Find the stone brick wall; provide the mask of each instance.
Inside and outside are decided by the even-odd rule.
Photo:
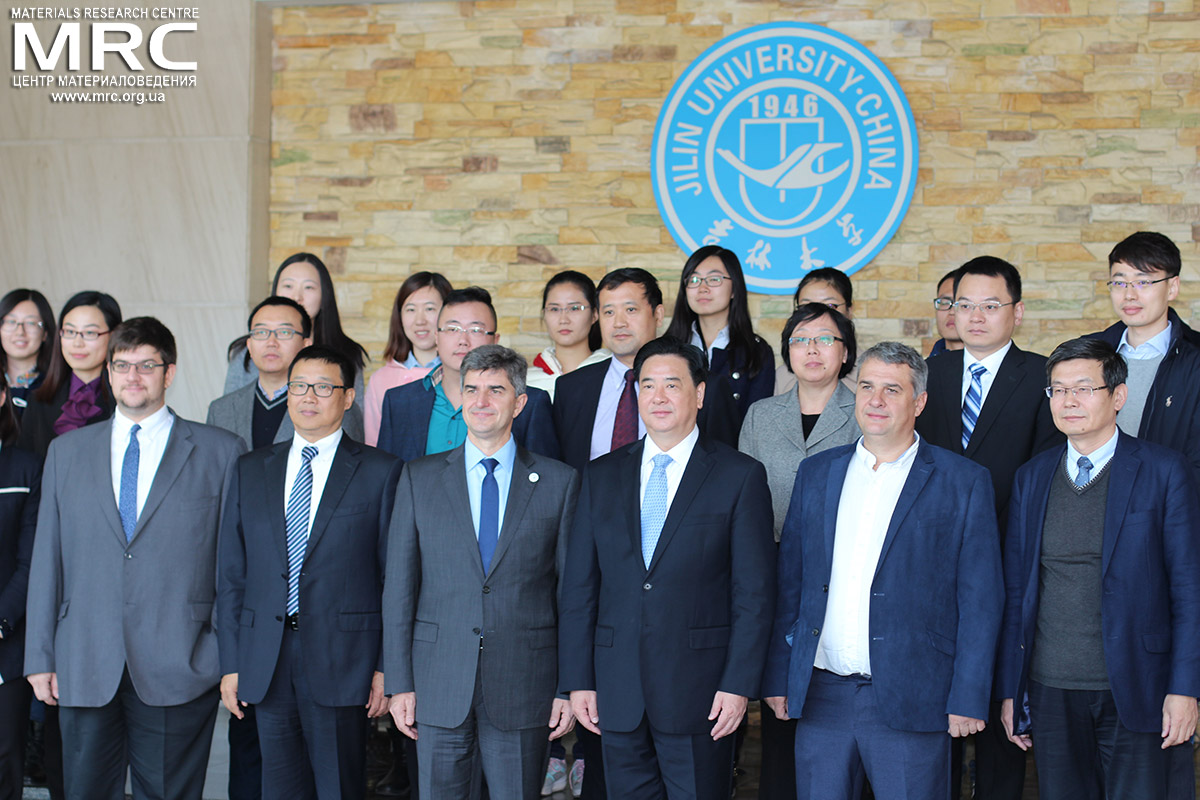
[[[531,356],[543,346],[539,295],[545,279],[560,269],[577,268],[597,278],[614,266],[644,266],[660,277],[672,304],[684,258],[660,221],[651,188],[648,153],[659,106],[683,68],[713,42],[744,27],[778,19],[825,24],[862,42],[882,58],[904,87],[919,129],[921,171],[909,213],[890,245],[854,277],[856,317],[864,344],[891,337],[927,348],[931,343],[933,282],[975,254],[993,254],[1017,263],[1025,279],[1026,316],[1016,341],[1047,353],[1060,340],[1107,325],[1113,314],[1103,283],[1111,245],[1136,229],[1161,230],[1183,250],[1185,288],[1176,306],[1187,321],[1200,309],[1200,81],[1200,15],[1191,0],[931,0],[820,2],[809,0],[465,0],[461,1],[283,8],[274,10],[275,69],[272,100],[271,263],[262,267],[264,285],[279,260],[301,249],[316,251],[335,270],[341,311],[349,332],[380,357],[393,295],[406,274],[417,269],[441,270],[454,284],[481,283],[496,296],[504,342]],[[790,298],[750,296],[759,331],[773,341],[790,308]]]

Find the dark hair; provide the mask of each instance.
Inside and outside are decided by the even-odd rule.
[[[598,294],[595,283],[586,274],[573,270],[565,270],[554,275],[545,285],[542,296],[542,304],[543,312],[547,301],[549,292],[555,287],[564,284],[571,284],[580,290],[589,306],[593,311],[597,311],[598,299]],[[598,320],[591,325],[588,335],[588,347],[594,352],[600,348],[602,343]]]
[[[669,335],[665,335],[647,343],[640,348],[635,358],[633,369],[635,380],[640,380],[642,367],[649,358],[657,356],[677,356],[684,359],[688,366],[689,373],[694,385],[698,386],[706,381],[708,373],[707,359],[703,350]]]
[[[806,274],[799,283],[793,297],[793,305],[798,306],[800,302],[799,298],[803,289],[810,284],[818,282],[830,284],[845,300],[847,309],[851,308],[853,304],[853,293],[851,281],[843,271],[830,267],[821,267]]]
[[[966,262],[954,272],[954,290],[956,298],[961,280],[968,275],[972,275],[1003,278],[1013,304],[1022,300],[1022,284],[1020,274],[1016,267],[1004,260],[993,256],[979,256]]]
[[[784,324],[781,340],[781,354],[784,366],[791,373],[789,339],[797,326],[828,316],[832,320],[842,339],[846,354],[846,361],[840,366],[838,378],[843,378],[853,370],[857,356],[856,334],[853,322],[837,310],[822,303],[811,302],[800,305],[792,314]]]
[[[348,388],[353,388],[356,374],[355,364],[342,351],[327,345],[318,345],[314,344],[302,349],[293,360],[288,369],[288,377],[290,381],[295,364],[305,360],[311,360],[328,364],[337,367],[341,373],[343,385]]]
[[[950,271],[940,278],[936,285],[938,287],[948,280],[955,280],[959,272],[959,269],[955,269]],[[952,295],[954,290],[954,284],[952,284]]]
[[[247,320],[247,329],[252,328],[254,318],[260,310],[266,307],[282,307],[289,308],[298,312],[301,320],[301,331],[303,338],[309,338],[312,334],[313,323],[306,310],[298,303],[290,298],[274,295],[267,297],[255,306]]]
[[[874,359],[890,365],[904,365],[908,367],[913,385],[913,393],[914,399],[926,391],[929,371],[927,362],[910,346],[894,341],[884,341],[876,344],[866,350],[861,357],[862,364]]]
[[[19,425],[10,390],[4,381],[0,380],[0,391],[4,391],[4,398],[0,406],[0,446],[7,447],[15,445],[19,432]],[[6,358],[0,350],[0,369],[7,369]]]
[[[607,290],[613,290],[626,283],[636,283],[642,287],[646,298],[652,310],[663,305],[663,297],[661,289],[656,278],[646,270],[638,267],[627,267],[614,270],[605,275],[597,285],[597,293]]]
[[[1066,361],[1075,360],[1087,360],[1096,361],[1101,364],[1104,382],[1111,394],[1117,386],[1126,383],[1128,368],[1125,360],[1112,345],[1100,338],[1083,337],[1064,342],[1057,346],[1047,359],[1045,367],[1047,384],[1052,382],[1051,375],[1054,367]]]
[[[420,271],[412,274],[402,283],[395,296],[389,326],[388,342],[384,352],[384,360],[406,361],[412,351],[412,345],[403,329],[402,311],[404,304],[411,295],[424,288],[432,287],[440,296],[443,302],[452,291],[451,283],[440,273],[425,271]]]
[[[76,308],[87,306],[96,307],[101,313],[110,332],[121,324],[122,316],[120,306],[113,297],[103,292],[90,290],[76,293],[63,305],[58,318],[60,327],[68,313]],[[72,371],[62,354],[60,338],[56,336],[55,352],[48,370],[42,384],[34,393],[34,398],[41,402],[48,403],[52,402],[62,384],[70,379]]]
[[[157,350],[163,363],[168,366],[176,363],[177,355],[175,339],[169,329],[155,317],[143,316],[127,319],[115,328],[109,338],[107,354],[108,362],[112,361],[116,353],[130,351],[144,345],[151,346]]]
[[[1181,258],[1179,249],[1167,236],[1156,232],[1140,231],[1131,235],[1116,245],[1110,253],[1108,259],[1110,269],[1118,262],[1127,264],[1139,272],[1163,271],[1168,277],[1177,277],[1181,272]]]
[[[702,262],[711,257],[716,257],[720,259],[731,279],[732,287],[728,315],[730,363],[732,369],[744,369],[751,378],[756,375],[764,368],[760,351],[757,345],[758,338],[754,333],[748,305],[746,285],[740,261],[732,251],[713,245],[702,247],[694,252],[685,263],[671,323],[665,334],[684,341],[691,341],[693,323],[698,320],[698,316],[691,308],[688,302],[686,288],[688,280]]]
[[[0,319],[10,314],[17,305],[26,301],[33,302],[37,308],[43,327],[45,338],[38,352],[37,361],[37,372],[44,376],[49,370],[58,345],[58,332],[52,308],[43,294],[37,290],[27,289],[14,289],[0,298]]]
[[[499,370],[504,372],[517,395],[526,394],[526,379],[528,364],[525,358],[509,348],[496,344],[480,345],[468,352],[462,361],[460,371],[460,387],[465,384],[467,371],[484,371]]]
[[[498,325],[498,317],[492,302],[491,294],[484,288],[477,286],[469,286],[464,288],[452,290],[444,299],[442,309],[452,306],[470,303],[480,303],[487,306],[493,318],[493,329]],[[440,321],[441,311],[438,316],[440,328]]]

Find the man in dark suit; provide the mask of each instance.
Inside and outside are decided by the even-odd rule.
[[[569,548],[565,586],[559,630],[560,688],[568,692],[578,723],[600,734],[609,796],[625,798],[728,798],[732,787],[734,736],[750,698],[757,697],[772,617],[774,545],[770,495],[763,465],[725,445],[701,437],[696,419],[706,397],[704,354],[693,346],[664,336],[643,346],[632,365],[639,387],[638,408],[647,436],[587,465]]]
[[[223,516],[218,606],[222,703],[237,717],[244,704],[255,704],[263,761],[263,796],[267,798],[363,798],[366,791],[365,753],[366,717],[385,714],[381,643],[381,600],[387,528],[402,461],[346,437],[341,422],[354,401],[354,366],[338,350],[314,345],[299,352],[288,374],[288,412],[296,431],[292,441],[257,450],[240,459]]]
[[[513,421],[524,413],[526,361],[515,352],[495,344],[473,349],[462,361],[462,400],[469,437],[461,447],[409,463],[401,479],[389,538],[387,580],[384,593],[385,683],[397,727],[417,742],[421,797],[425,800],[464,798],[470,794],[474,763],[479,762],[492,800],[526,800],[539,794],[544,773],[547,737],[556,739],[569,731],[574,721],[566,698],[556,697],[558,596],[578,490],[579,475],[564,464],[527,451],[512,436]]]
[[[1002,718],[1009,737],[1023,750],[1037,743],[1040,798],[1167,798],[1169,778],[1184,777],[1189,798],[1195,791],[1190,742],[1197,723],[1197,697],[1200,693],[1200,580],[1200,502],[1188,463],[1178,452],[1119,432],[1116,419],[1127,398],[1125,361],[1110,345],[1095,339],[1074,339],[1057,347],[1046,364],[1054,421],[1067,436],[1067,445],[1039,455],[1017,472],[1005,549],[1006,604],[998,665],[998,692],[1003,701]],[[1017,701],[1028,697],[1028,715],[1013,712]],[[1187,755],[1186,776],[1178,776],[1179,754]]]
[[[51,443],[45,467],[28,595],[25,670],[39,700],[60,706],[67,797],[80,800],[123,799],[126,769],[131,766],[134,798],[200,798],[217,709],[218,659],[213,610],[220,506],[243,444],[229,432],[177,418],[164,404],[164,394],[176,374],[174,336],[156,319],[144,317],[127,320],[109,336],[108,373],[118,409],[111,421],[68,432]]]
[[[631,370],[641,346],[654,339],[663,319],[663,296],[657,280],[646,270],[638,268],[621,268],[604,275],[598,286],[599,322],[603,345],[613,353],[612,358],[580,368],[559,377],[555,387],[554,423],[562,451],[562,460],[581,471],[589,461],[633,442],[645,434],[645,427],[637,416],[638,387]],[[708,393],[708,401],[699,416],[699,427],[705,437],[736,447],[741,417],[732,400],[732,390],[724,386]]]
[[[941,798],[949,795],[950,740],[985,728],[1002,603],[1000,555],[991,486],[985,469],[921,439],[913,430],[925,403],[926,364],[911,347],[886,341],[867,350],[860,360],[855,414],[864,436],[857,443],[825,451],[802,461],[781,539],[778,605],[763,684],[767,703],[779,718],[798,718],[796,733],[797,788],[801,797],[857,800],[865,775],[878,798]]]
[[[996,257],[981,256],[967,262],[953,273],[955,329],[966,347],[929,358],[928,403],[917,421],[917,431],[932,444],[962,455],[988,468],[991,476],[1001,536],[1014,474],[1034,454],[1061,444],[1063,437],[1053,424],[1043,386],[1045,357],[1019,349],[1012,337],[1023,316],[1020,274],[1013,265]],[[1007,740],[999,723],[999,705],[994,702],[989,717],[992,724],[976,737],[975,796],[980,800],[1019,800],[1024,786],[1025,755]],[[956,797],[961,765],[961,742],[956,741],[952,758],[952,797]]]
[[[461,392],[461,365],[463,357],[475,347],[499,342],[496,313],[489,292],[473,286],[452,291],[446,298],[439,313],[436,345],[441,364],[421,380],[393,388],[384,395],[378,447],[408,462],[425,455],[444,452],[462,445],[467,436],[467,427],[463,418]],[[549,394],[531,386],[527,391],[526,408],[514,423],[512,433],[521,447],[550,458],[559,458],[560,450],[552,419]]]

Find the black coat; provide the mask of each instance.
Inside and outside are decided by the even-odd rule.
[[[21,419],[21,429],[17,443],[20,448],[35,454],[44,461],[51,442],[57,437],[53,426],[61,414],[63,406],[69,398],[71,381],[69,373],[59,387],[52,401],[48,403],[37,399],[32,393],[28,397],[28,404]],[[101,411],[86,423],[90,425],[110,419],[115,408],[115,404],[107,376],[107,371],[102,371],[97,402]]]
[[[6,682],[22,680],[24,657],[24,621],[27,591],[37,515],[40,498],[41,460],[28,452],[3,445],[0,449],[0,619],[7,621],[11,630],[0,643],[0,674]]]

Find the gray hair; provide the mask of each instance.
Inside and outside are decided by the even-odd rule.
[[[460,369],[461,383],[465,383],[467,371],[483,371],[500,370],[505,372],[517,395],[526,394],[526,376],[528,369],[527,360],[512,349],[496,344],[488,344],[472,349],[463,359]]]
[[[928,366],[925,360],[910,346],[895,341],[885,341],[876,344],[864,352],[859,359],[859,367],[871,359],[876,359],[886,364],[901,365],[907,365],[910,371],[915,397],[926,391],[928,375]]]

